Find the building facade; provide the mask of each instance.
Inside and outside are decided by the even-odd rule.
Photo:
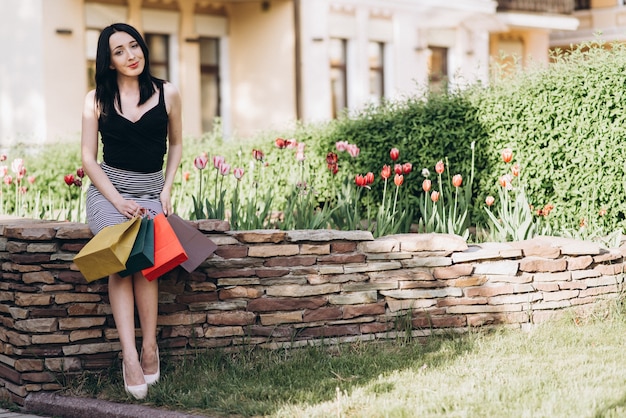
[[[0,31],[5,59],[0,61],[0,148],[17,143],[40,143],[78,139],[84,94],[92,88],[97,38],[102,28],[117,21],[132,24],[144,35],[151,51],[151,67],[156,75],[169,80],[179,88],[182,97],[184,134],[195,136],[217,129],[226,137],[248,137],[258,131],[288,126],[298,119],[305,122],[328,120],[344,112],[386,99],[393,100],[431,88],[441,88],[446,80],[452,85],[489,80],[489,63],[503,51],[547,63],[552,33],[571,31],[579,27],[572,0],[541,1],[533,0],[457,0],[451,3],[434,0],[19,0],[1,0],[0,5]],[[555,9],[536,7],[536,3],[561,5]]]

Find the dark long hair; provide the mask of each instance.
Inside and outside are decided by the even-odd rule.
[[[97,108],[99,109],[101,117],[105,118],[113,111],[116,103],[121,112],[121,100],[117,80],[117,72],[110,68],[111,64],[111,52],[109,40],[112,35],[117,32],[126,32],[135,39],[142,50],[144,56],[145,64],[143,72],[138,76],[140,95],[138,105],[145,103],[155,92],[155,84],[162,89],[163,81],[151,75],[149,63],[149,50],[145,41],[139,32],[133,27],[124,23],[115,23],[103,29],[99,37],[97,46],[95,80],[96,84],[95,97]]]

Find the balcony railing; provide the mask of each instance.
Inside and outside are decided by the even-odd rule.
[[[498,11],[509,11],[529,12],[542,13],[565,14],[571,14],[575,10],[575,6],[578,6],[578,3],[585,3],[585,0],[498,0]],[[590,2],[587,0],[586,4]]]

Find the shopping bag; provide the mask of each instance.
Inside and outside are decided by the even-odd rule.
[[[141,225],[126,265],[126,269],[118,274],[123,277],[126,277],[144,269],[154,265],[154,224],[153,220],[147,217],[141,218]]]
[[[217,250],[217,245],[200,231],[192,226],[186,221],[175,214],[171,214],[167,218],[185,251],[189,259],[180,265],[188,272],[192,272],[213,253]]]
[[[182,263],[188,259],[187,255],[164,214],[160,213],[154,219],[154,265],[141,271],[149,281],[154,280]]]
[[[124,270],[138,233],[140,228],[141,218],[136,217],[122,223],[105,227],[92,238],[80,251],[73,260],[87,281],[90,282]]]

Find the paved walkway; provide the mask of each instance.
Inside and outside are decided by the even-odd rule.
[[[35,415],[27,413],[14,412],[4,409],[0,409],[0,418],[38,418],[43,417],[39,415]]]

